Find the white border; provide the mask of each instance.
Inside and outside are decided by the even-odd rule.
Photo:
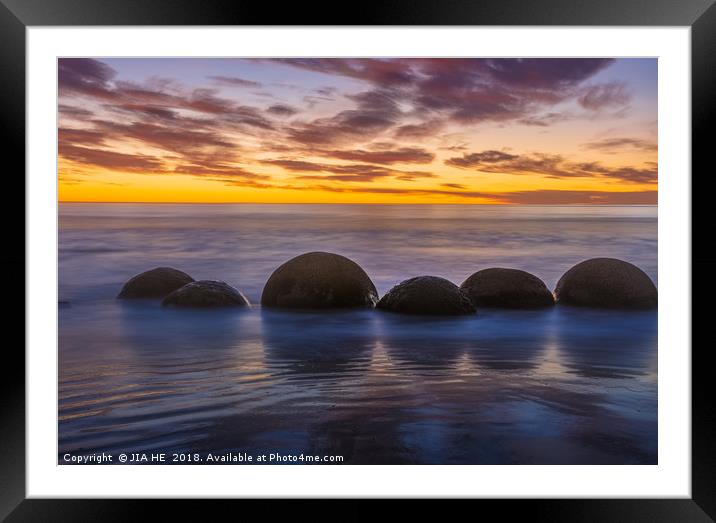
[[[690,28],[547,28],[413,27],[391,28],[97,28],[31,27],[27,33],[27,349],[27,497],[268,497],[329,496],[562,497],[690,497],[690,171]],[[60,56],[540,56],[659,57],[659,348],[659,464],[655,466],[273,466],[142,466],[57,466],[56,317],[57,298],[56,145],[56,58]]]

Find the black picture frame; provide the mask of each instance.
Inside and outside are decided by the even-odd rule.
[[[0,119],[5,136],[1,143],[5,161],[6,199],[2,206],[5,242],[0,257],[6,301],[4,359],[0,405],[0,518],[15,521],[144,520],[147,504],[161,505],[164,520],[170,517],[166,501],[25,499],[25,359],[20,342],[9,342],[11,329],[17,331],[25,318],[24,300],[25,268],[25,230],[18,227],[18,216],[24,216],[25,173],[25,33],[27,26],[126,25],[450,25],[690,26],[691,30],[692,124],[692,280],[697,281],[692,298],[692,499],[530,500],[480,500],[478,510],[498,509],[501,519],[524,515],[544,521],[713,521],[716,517],[716,462],[714,420],[716,414],[711,397],[712,367],[707,363],[712,343],[696,341],[710,313],[709,306],[696,306],[695,296],[712,296],[716,258],[708,241],[696,242],[700,231],[707,240],[713,219],[704,211],[710,191],[712,141],[709,132],[714,125],[716,82],[716,7],[713,0],[622,0],[616,1],[554,0],[454,0],[447,2],[424,0],[383,0],[351,9],[341,3],[323,4],[250,2],[242,0],[204,2],[193,0],[0,0]],[[321,516],[303,501],[272,503],[271,512],[288,508],[294,516],[304,511],[314,519]],[[204,509],[184,500],[172,507],[185,517],[206,518]],[[339,508],[342,514],[372,513],[375,509],[361,505]],[[335,509],[320,510],[326,517],[336,518]],[[240,501],[246,505],[256,505],[253,501]]]

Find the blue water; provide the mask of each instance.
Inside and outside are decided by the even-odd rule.
[[[405,278],[425,274],[443,276],[459,284],[474,271],[493,266],[521,268],[540,276],[551,289],[567,268],[588,257],[605,256],[622,258],[641,267],[657,283],[657,209],[651,206],[470,206],[61,204],[59,218],[59,296],[70,304],[59,308],[59,454],[164,452],[341,455],[345,464],[644,464],[657,462],[657,312],[610,312],[562,307],[530,312],[481,310],[474,317],[420,318],[373,311],[291,313],[262,310],[258,304],[263,284],[277,266],[297,254],[317,250],[341,253],[363,266],[381,294]],[[161,265],[177,267],[198,279],[222,279],[240,289],[255,306],[250,310],[164,310],[157,303],[114,300],[123,282],[138,272]]]

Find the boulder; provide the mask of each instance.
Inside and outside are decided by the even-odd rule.
[[[488,268],[475,273],[465,280],[460,287],[471,299],[477,307],[484,307],[518,309],[531,309],[545,307],[554,305],[554,297],[542,280],[531,274],[521,270],[506,268]]]
[[[378,298],[375,286],[363,269],[350,259],[336,254],[321,252],[312,252],[297,256],[286,262],[274,271],[265,285],[261,299],[262,307],[305,309],[362,308],[373,308]]]
[[[476,312],[475,306],[470,299],[468,295],[453,283],[443,278],[432,276],[419,276],[404,281],[395,286],[381,298],[377,305],[377,308],[400,313],[431,315],[457,315],[472,314]]]
[[[162,302],[162,306],[204,308],[225,307],[246,307],[250,306],[249,301],[238,290],[222,281],[201,280],[190,283],[176,290],[167,296]]]
[[[125,283],[117,297],[121,299],[150,298],[162,298],[179,288],[194,281],[192,277],[182,271],[168,267],[159,267],[154,269],[144,272],[133,277]]]
[[[560,278],[555,290],[555,297],[558,303],[563,304],[601,308],[624,309],[648,309],[657,307],[657,291],[656,287],[647,274],[633,264],[621,260],[610,258],[594,258],[579,263],[570,269]]]

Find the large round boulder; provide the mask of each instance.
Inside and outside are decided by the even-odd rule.
[[[146,271],[133,277],[125,283],[117,297],[121,299],[148,298],[162,298],[179,288],[194,281],[192,277],[182,271],[168,267],[159,267],[154,269]]]
[[[356,308],[362,307],[373,308],[378,298],[375,286],[363,269],[350,259],[336,254],[321,252],[312,252],[297,256],[286,262],[275,270],[264,287],[260,303],[265,307],[307,309]]]
[[[463,282],[460,288],[465,291],[477,307],[505,308],[514,309],[531,309],[545,307],[554,305],[554,297],[542,280],[531,274],[521,270],[506,268],[488,268],[477,272],[473,274]]]
[[[470,299],[468,295],[453,283],[443,278],[432,276],[419,276],[404,281],[395,286],[381,298],[377,305],[377,308],[395,312],[410,314],[437,315],[457,315],[472,314],[476,312],[475,306]]]
[[[221,281],[202,280],[190,283],[178,289],[167,296],[162,302],[162,306],[201,308],[230,307],[245,307],[250,306],[249,302],[244,295],[233,287]]]
[[[570,269],[560,278],[555,290],[555,296],[558,303],[563,304],[601,308],[624,309],[648,309],[657,307],[657,291],[656,287],[647,274],[633,264],[621,260],[610,258],[594,258],[579,263]]]

